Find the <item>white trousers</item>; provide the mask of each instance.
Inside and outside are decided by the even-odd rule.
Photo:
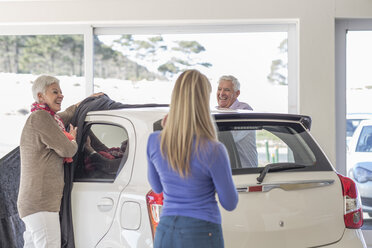
[[[24,248],[61,248],[61,238],[59,216],[59,212],[38,212],[27,216],[22,219],[25,224],[26,230],[23,235],[24,239]]]

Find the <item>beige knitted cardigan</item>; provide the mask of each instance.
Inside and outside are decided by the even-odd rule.
[[[22,218],[26,216],[40,211],[59,212],[64,184],[64,178],[63,161],[64,157],[73,157],[77,150],[77,145],[75,141],[70,141],[61,130],[54,118],[47,112],[43,110],[39,110],[32,113],[27,120],[23,129],[20,142],[21,172],[20,185],[17,205],[20,217]],[[75,104],[59,114],[66,127],[70,122],[76,108]]]

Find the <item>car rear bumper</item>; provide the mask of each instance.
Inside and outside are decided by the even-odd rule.
[[[338,242],[329,245],[323,246],[326,248],[347,248],[345,247],[352,248],[367,248],[364,238],[360,229],[345,229],[344,235],[342,237]]]

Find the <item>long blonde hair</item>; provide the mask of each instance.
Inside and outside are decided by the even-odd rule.
[[[205,75],[196,70],[186,70],[177,79],[172,93],[170,109],[164,128],[161,134],[161,147],[162,155],[166,157],[172,168],[179,173],[181,177],[187,177],[190,172],[190,163],[191,155],[194,151],[198,154],[200,144],[202,147],[206,140],[216,140],[216,132],[212,120],[209,104],[211,89],[211,84]],[[195,139],[194,150],[193,147],[194,137]]]

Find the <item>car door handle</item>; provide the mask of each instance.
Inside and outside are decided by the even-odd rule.
[[[237,191],[240,193],[262,192],[267,192],[271,190],[276,188],[280,188],[287,191],[292,190],[310,189],[311,188],[322,187],[332,185],[335,181],[331,179],[328,180],[307,180],[299,181],[285,182],[271,183],[267,183],[256,185],[247,185],[237,186]]]
[[[105,197],[101,199],[100,200],[97,204],[98,209],[103,212],[107,212],[111,210],[113,208],[114,204],[114,202],[112,198]]]

